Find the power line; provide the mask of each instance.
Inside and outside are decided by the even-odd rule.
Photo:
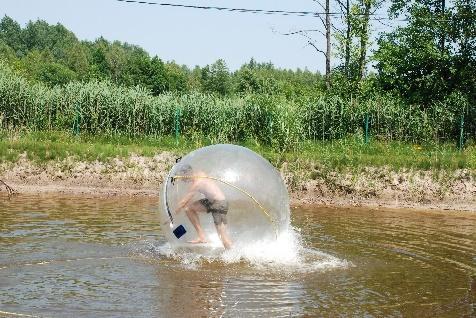
[[[294,16],[309,17],[318,17],[322,15],[326,15],[325,12],[301,11],[272,10],[260,9],[238,8],[223,7],[211,6],[204,6],[190,5],[171,3],[154,2],[137,0],[116,0],[114,1],[129,3],[149,5],[154,5],[172,7],[195,9],[210,10],[225,11],[239,13],[249,13],[254,14],[275,15]],[[342,16],[346,14],[340,12],[330,12],[327,14],[334,16]],[[405,21],[407,20],[399,20],[392,18],[385,17],[381,17],[377,19],[384,20]],[[385,16],[381,14],[370,13],[371,14],[367,14],[374,17],[379,16]],[[366,14],[360,13],[353,13],[352,16],[361,16]],[[378,18],[373,18],[372,20]]]
[[[298,11],[274,10],[257,9],[237,8],[222,7],[212,6],[203,6],[189,5],[170,3],[154,2],[135,0],[115,0],[121,2],[133,3],[149,5],[155,5],[173,7],[187,8],[194,9],[213,10],[233,12],[244,13],[258,14],[273,15],[296,16],[317,17],[320,15],[325,15],[325,12]],[[329,15],[340,15],[340,12],[330,12]]]
[[[238,8],[221,7],[213,6],[201,6],[170,3],[155,2],[136,0],[116,0],[114,1],[129,3],[149,5],[156,5],[160,6],[173,7],[195,9],[210,10],[225,11],[237,13],[249,13],[253,14],[276,15],[290,16],[313,17],[319,17],[326,14],[325,12],[299,11],[273,10],[260,9]],[[381,22],[382,20],[401,21],[409,21],[406,19],[397,19],[393,18],[385,17],[380,14],[371,13],[367,15],[374,17],[369,19],[371,21],[377,21]],[[329,15],[336,16],[342,16],[346,14],[340,12],[329,12]],[[365,14],[353,13],[352,16],[360,16]]]

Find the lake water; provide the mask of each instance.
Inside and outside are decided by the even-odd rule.
[[[19,195],[10,199],[0,197],[0,317],[16,314],[39,317],[365,317],[476,317],[476,214],[461,212],[438,212],[353,208],[330,208],[316,207],[293,209],[291,217],[293,229],[274,243],[251,244],[249,248],[237,251],[171,250],[161,233],[157,211],[158,199],[147,197],[128,198],[120,197],[106,198],[50,195],[34,196]]]

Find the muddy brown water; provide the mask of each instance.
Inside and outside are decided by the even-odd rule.
[[[327,255],[332,262],[319,264],[319,258],[303,257],[302,263],[287,267],[286,262],[277,266],[244,258],[238,261],[224,261],[220,258],[199,258],[191,254],[175,255],[172,251],[164,252],[165,240],[160,229],[156,208],[158,203],[155,198],[103,198],[52,195],[32,196],[20,195],[8,200],[2,197],[0,203],[0,316],[27,315],[45,317],[384,317],[476,317],[476,214],[460,212],[429,212],[402,210],[333,208],[313,207],[292,210],[292,223],[301,239],[300,248],[306,253]]]

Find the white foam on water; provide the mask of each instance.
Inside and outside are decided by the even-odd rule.
[[[286,271],[309,272],[348,267],[350,263],[324,252],[311,248],[306,247],[301,238],[299,231],[291,227],[290,230],[279,235],[276,240],[260,240],[245,244],[237,244],[234,248],[224,251],[221,255],[221,260],[227,263],[232,263],[244,260],[257,267],[271,267]]]
[[[148,258],[157,259],[164,258],[178,260],[186,269],[199,269],[202,263],[219,262],[229,264],[245,262],[256,268],[272,268],[275,270],[290,272],[308,272],[323,271],[340,268],[346,268],[354,266],[351,262],[345,260],[316,249],[306,247],[302,240],[298,230],[291,228],[290,230],[280,235],[274,240],[250,240],[246,243],[236,241],[232,249],[226,250],[218,243],[214,241],[210,244],[204,244],[190,245],[178,247],[172,247],[169,243],[159,244],[150,241],[144,242],[146,246],[139,247],[136,251],[139,254]]]

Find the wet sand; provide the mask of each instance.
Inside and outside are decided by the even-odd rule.
[[[463,169],[450,172],[438,172],[403,169],[396,171],[386,167],[374,168],[370,167],[356,171],[329,171],[313,180],[302,171],[290,171],[284,163],[280,171],[289,189],[292,206],[350,206],[404,208],[443,210],[460,210],[476,212],[476,172]],[[165,152],[152,157],[132,156],[126,159],[115,158],[105,162],[83,162],[70,158],[39,164],[30,161],[24,156],[14,163],[0,163],[0,178],[20,193],[29,194],[52,193],[103,196],[158,196],[160,184],[175,161],[175,155]],[[5,187],[0,186],[0,197],[7,194]]]
[[[324,207],[328,206],[345,207],[359,207],[407,209],[426,210],[453,211],[465,211],[476,212],[476,203],[472,201],[436,200],[433,202],[421,202],[405,200],[378,198],[346,197],[331,197],[313,196],[304,192],[290,192],[290,202],[292,207],[298,207],[319,206]],[[159,192],[158,188],[130,188],[114,187],[76,186],[57,184],[54,183],[45,185],[28,185],[15,183],[10,185],[19,193],[32,195],[51,194],[61,194],[85,196],[104,197],[120,196],[121,197],[135,197],[139,196],[152,197],[159,196]],[[3,188],[0,197],[8,197]]]

